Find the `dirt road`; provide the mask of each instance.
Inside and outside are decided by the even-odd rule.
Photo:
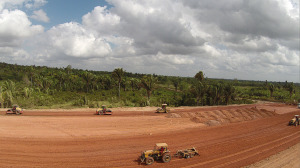
[[[226,167],[234,168],[250,165],[292,147],[300,142],[300,127],[287,126],[288,121],[296,114],[300,112],[295,106],[287,106],[280,104],[264,104],[260,105],[228,106],[224,107],[204,107],[196,108],[184,107],[172,109],[172,114],[156,114],[150,109],[142,110],[138,109],[113,109],[114,114],[110,116],[101,116],[93,115],[94,109],[81,111],[75,110],[66,111],[58,110],[38,110],[24,111],[24,116],[4,115],[5,111],[0,112],[0,167],[57,167],[145,167],[138,162],[137,158],[143,150],[152,149],[156,142],[167,142],[173,155],[177,150],[194,146],[198,149],[200,156],[189,159],[172,158],[170,163],[155,162],[151,167]],[[209,126],[212,121],[218,126]]]

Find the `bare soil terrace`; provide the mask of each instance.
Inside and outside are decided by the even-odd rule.
[[[0,110],[0,167],[87,167],[142,167],[146,165],[138,163],[137,159],[142,150],[152,149],[156,142],[167,142],[171,151],[174,155],[176,150],[194,146],[198,149],[200,156],[189,159],[172,158],[170,163],[155,162],[151,167],[241,167],[249,165],[259,167],[260,161],[274,155],[278,164],[291,163],[289,153],[282,155],[282,160],[278,153],[283,152],[288,148],[297,150],[300,142],[300,127],[287,126],[288,121],[296,114],[300,114],[300,110],[295,106],[273,103],[263,104],[205,107],[187,107],[171,108],[171,113],[165,114],[154,113],[156,108],[151,107],[141,108],[112,108],[113,116],[102,116],[94,115],[96,109],[52,110],[25,110],[23,115],[5,115],[5,109]],[[288,167],[300,168],[300,160],[299,153],[295,152],[294,163]]]

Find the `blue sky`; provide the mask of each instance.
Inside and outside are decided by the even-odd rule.
[[[72,21],[79,22],[80,24],[82,17],[82,16],[91,11],[97,6],[105,6],[112,7],[104,0],[49,0],[46,5],[42,8],[47,14],[51,22],[47,23],[43,23],[33,20],[32,19],[33,24],[40,24],[44,25],[46,29],[48,29],[56,25],[61,24]]]
[[[202,0],[109,0],[0,0],[0,62],[57,67],[65,67],[69,65],[75,68],[105,71],[112,71],[116,68],[123,68],[126,72],[179,76],[193,76],[201,70],[210,78],[217,78],[251,80],[286,81],[300,82],[299,36],[299,0],[253,0],[249,1],[235,0],[218,1]]]

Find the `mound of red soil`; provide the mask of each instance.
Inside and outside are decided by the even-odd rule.
[[[218,121],[214,120],[208,120],[210,121],[206,122],[206,125],[211,126],[216,126],[222,124]]]
[[[166,116],[169,118],[190,118],[190,120],[196,123],[202,123],[211,126],[219,125],[227,123],[235,123],[244,121],[248,121],[262,118],[269,117],[277,115],[274,111],[270,111],[265,109],[257,109],[256,107],[246,108],[248,107],[244,107],[242,108],[236,108],[219,110],[205,111],[182,112],[177,112],[171,113]]]
[[[174,113],[170,113],[165,117],[170,118],[181,118],[180,114]]]

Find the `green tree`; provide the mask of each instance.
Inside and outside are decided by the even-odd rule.
[[[33,86],[33,78],[34,78],[36,74],[35,70],[33,66],[29,66],[29,75],[31,83],[31,86]]]
[[[194,85],[193,88],[193,89],[195,96],[196,94],[197,102],[197,106],[199,105],[199,101],[201,98],[201,103],[203,106],[203,99],[205,95],[206,89],[206,85],[202,82],[204,82],[204,73],[201,71],[200,71],[193,77],[198,80],[197,81]]]
[[[64,69],[66,70],[68,75],[70,75],[70,74],[72,70],[72,67],[73,66],[69,65]]]
[[[120,100],[120,91],[122,79],[124,75],[124,72],[122,68],[116,68],[112,73],[113,78],[117,79],[118,83],[118,88],[119,86],[118,90],[118,94]]]
[[[178,78],[176,78],[172,80],[172,82],[175,88],[175,92],[176,91],[178,90],[179,82]]]
[[[62,90],[64,90],[62,88],[62,84],[65,83],[66,77],[65,73],[62,71],[58,71],[57,76],[57,77],[59,80],[59,89]]]
[[[9,90],[8,90],[4,92],[3,101],[4,107],[11,107],[13,103],[13,96],[11,91]]]
[[[222,83],[217,83],[219,84],[215,85],[215,94],[216,96],[215,101],[218,106],[220,103],[220,101],[222,101],[222,99],[224,92],[224,84]]]
[[[146,88],[147,94],[147,100],[149,106],[150,104],[150,98],[151,94],[154,89],[156,81],[156,78],[155,77],[151,75],[146,75],[148,76],[144,76],[141,81],[141,88],[142,86],[145,90]]]
[[[16,87],[16,83],[10,80],[8,80],[4,82],[4,89],[2,90],[6,91],[10,91],[11,95],[14,96],[16,95],[16,89],[17,91]]]
[[[2,90],[2,86],[0,84],[0,108],[4,107],[3,106],[3,102],[4,102],[2,94],[3,93]]]
[[[268,88],[270,92],[270,97],[273,97],[273,93],[275,90],[275,88],[273,84],[269,84],[268,87]]]
[[[231,98],[235,91],[235,89],[231,84],[226,84],[228,85],[225,85],[224,90],[225,102],[227,106],[228,104],[231,99]]]
[[[287,84],[287,90],[288,90],[290,94],[290,99],[292,96],[294,92],[295,94],[295,87],[292,81],[291,83]]]
[[[138,80],[134,78],[130,78],[130,83],[131,91],[133,91],[139,87],[137,87],[139,82]]]
[[[84,71],[83,73],[83,77],[86,82],[86,93],[90,92],[89,91],[89,89],[91,82],[94,78],[94,74],[90,73],[91,72]]]
[[[201,82],[204,81],[204,73],[201,71],[200,71],[193,77],[195,78]]]
[[[112,88],[112,81],[111,77],[110,77],[106,75],[105,77],[104,75],[103,81],[103,85],[105,90],[108,90]]]
[[[205,94],[205,87],[200,81],[196,81],[193,85],[191,89],[192,93],[196,96],[196,105],[199,106],[199,102],[201,99],[201,103],[203,106],[203,98]]]

